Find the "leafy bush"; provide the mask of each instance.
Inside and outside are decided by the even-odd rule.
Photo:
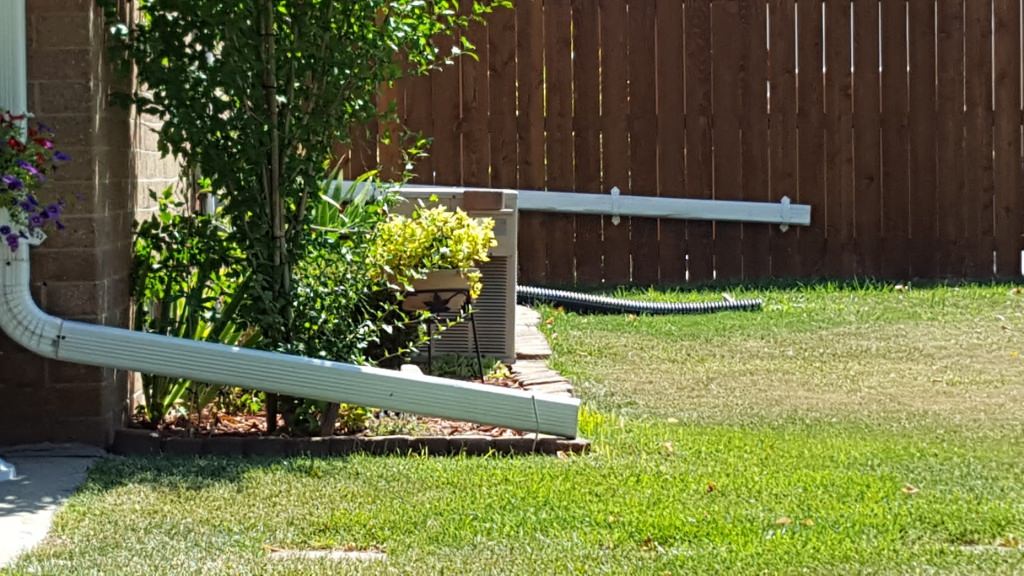
[[[407,313],[401,309],[399,297],[389,286],[387,279],[377,272],[378,264],[374,259],[373,250],[382,224],[386,219],[390,198],[341,204],[324,195],[320,202],[335,212],[336,220],[331,225],[315,227],[307,240],[305,253],[296,266],[296,285],[294,311],[296,319],[293,335],[295,352],[317,357],[359,364],[378,365],[399,359],[425,340],[425,314]]]
[[[239,294],[247,279],[243,258],[238,249],[228,239],[226,229],[211,216],[182,213],[183,203],[176,200],[172,189],[168,188],[159,194],[150,194],[158,203],[158,212],[137,226],[133,250],[133,277],[134,329],[141,331],[177,337],[242,346],[251,346],[258,342],[258,332],[238,323]],[[142,413],[151,425],[159,425],[173,408],[181,402],[189,403],[191,415],[201,416],[202,410],[217,397],[219,387],[183,379],[144,374],[142,378],[145,401]]]
[[[375,241],[396,197],[389,195],[379,198],[323,193],[312,211],[314,221],[302,258],[295,264],[296,282],[293,310],[295,317],[291,351],[308,356],[363,365],[394,367],[427,341],[426,323],[431,319],[427,312],[406,312],[401,307],[401,294],[392,289],[373,256]],[[344,431],[355,432],[365,429],[373,411],[360,407],[302,400],[283,410],[290,429],[326,434],[332,431],[338,418]]]
[[[349,130],[379,115],[377,96],[379,88],[408,74],[420,74],[447,62],[469,45],[445,54],[436,43],[508,0],[370,0],[348,1],[322,0],[140,0],[136,11],[120,11],[122,1],[100,0],[111,24],[113,61],[125,63],[125,71],[134,70],[140,88],[124,100],[161,119],[159,150],[174,155],[184,166],[208,179],[231,225],[230,239],[244,254],[251,273],[241,313],[261,329],[265,349],[288,349],[296,320],[291,309],[297,273],[293,268],[306,252],[310,205],[315,203],[335,142],[349,140]]]
[[[488,252],[496,243],[493,231],[494,223],[492,219],[473,218],[460,209],[450,210],[442,206],[430,208],[419,206],[408,216],[392,214],[382,223],[371,248],[371,258],[380,265],[381,275],[390,275],[404,283],[416,278],[422,278],[432,270],[457,269],[463,272],[470,284],[470,294],[475,299],[482,288],[480,272],[473,268],[479,263],[489,261]]]

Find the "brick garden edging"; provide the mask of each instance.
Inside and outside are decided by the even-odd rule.
[[[374,437],[344,436],[295,438],[252,436],[219,436],[197,437],[163,436],[151,430],[126,428],[117,430],[111,452],[126,456],[166,455],[171,456],[220,456],[281,457],[295,456],[332,457],[355,454],[390,455],[424,454],[434,456],[452,456],[462,454],[470,456],[484,456],[492,453],[507,455],[540,454],[554,455],[560,452],[578,454],[588,452],[591,442],[583,439],[567,439],[552,437],[494,437],[477,435],[416,437],[412,436],[384,436]]]

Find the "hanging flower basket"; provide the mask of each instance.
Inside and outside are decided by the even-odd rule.
[[[44,229],[52,226],[59,230],[64,227],[61,221],[64,205],[63,201],[44,203],[37,198],[36,192],[57,169],[62,164],[70,160],[69,156],[55,149],[53,130],[42,123],[30,122],[28,116],[14,114],[0,107],[0,206],[6,217],[0,225],[0,238],[14,253],[22,243],[37,244],[45,238]]]

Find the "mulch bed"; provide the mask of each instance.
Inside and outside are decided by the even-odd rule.
[[[191,426],[183,419],[166,425],[157,430],[142,427],[140,422],[116,432],[112,452],[123,455],[153,455],[160,454],[184,456],[214,455],[229,456],[342,456],[358,453],[376,454],[485,455],[490,453],[509,454],[577,454],[589,449],[589,441],[578,439],[571,440],[522,432],[505,428],[444,419],[403,415],[399,417],[383,416],[393,428],[415,430],[415,434],[375,435],[371,432],[323,437],[291,436],[284,434],[266,434],[266,417],[262,414],[250,415],[215,414],[204,418],[200,426]],[[523,385],[512,378],[486,383],[522,389]]]

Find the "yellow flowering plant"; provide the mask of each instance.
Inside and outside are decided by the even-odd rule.
[[[392,214],[379,226],[370,251],[372,261],[379,265],[380,273],[407,286],[411,280],[425,277],[427,273],[437,270],[457,269],[461,271],[469,283],[471,297],[476,298],[482,289],[481,274],[474,267],[479,263],[488,261],[488,251],[496,245],[493,220],[488,218],[475,218],[460,209],[450,210],[444,207],[429,208],[420,206],[408,216]]]

